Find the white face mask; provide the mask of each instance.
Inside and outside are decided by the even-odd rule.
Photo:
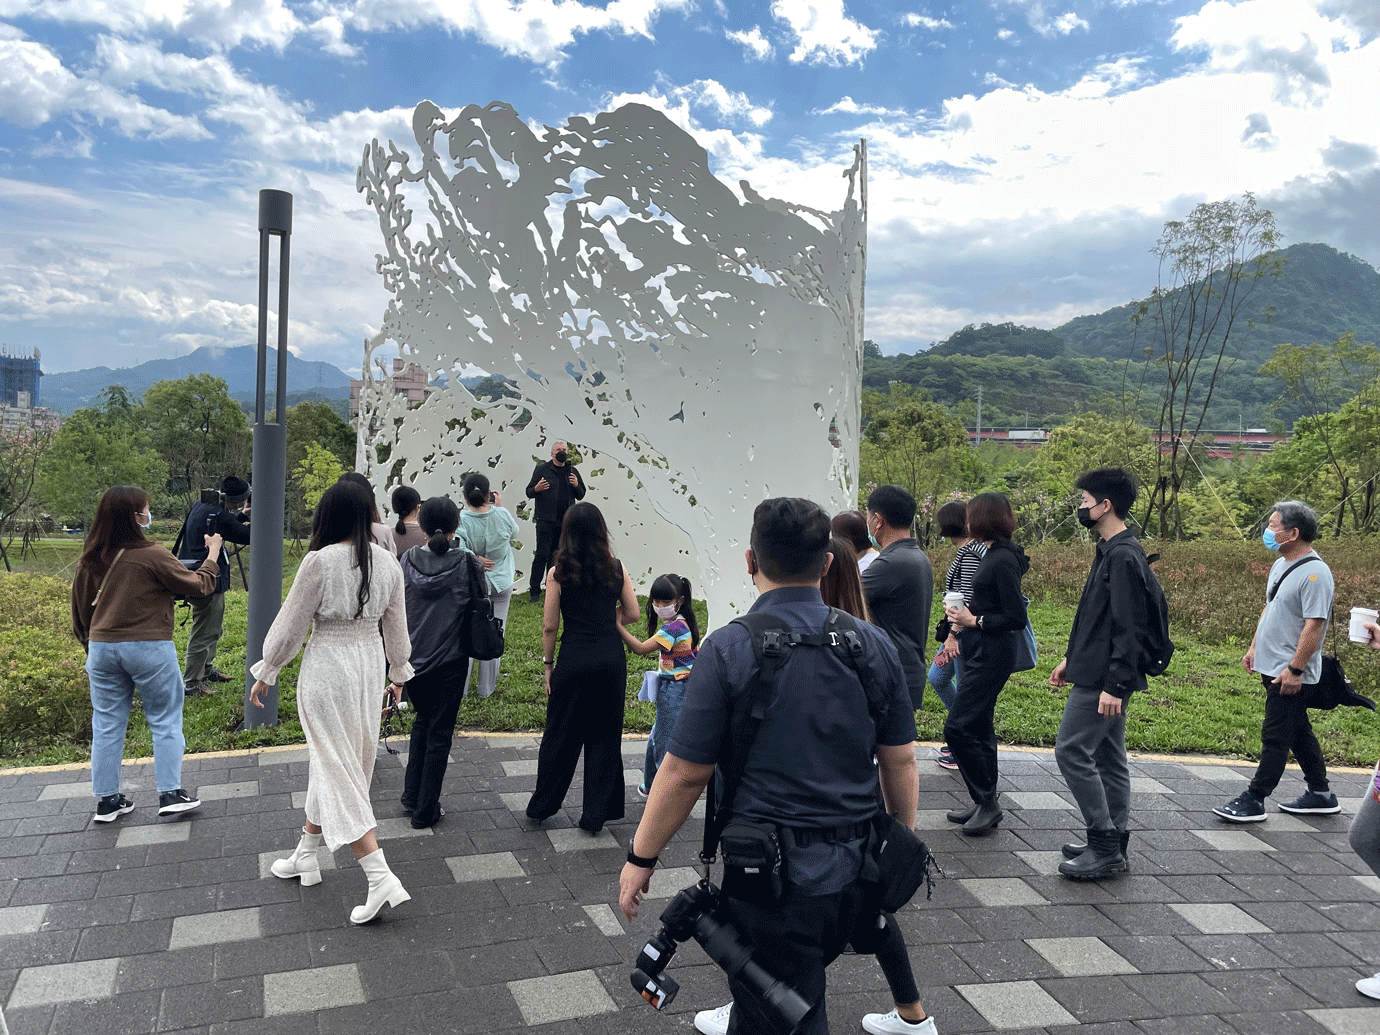
[[[666,605],[655,605],[654,603],[653,608],[654,612],[660,620],[665,621],[669,620],[678,613],[678,609],[674,604]]]
[[[140,528],[148,529],[152,523],[151,512],[148,512],[148,520],[144,521],[138,519],[143,515],[139,514],[136,514],[136,522]]]

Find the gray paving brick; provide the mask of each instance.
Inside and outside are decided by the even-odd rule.
[[[1078,1020],[1033,980],[975,985],[959,985],[956,990],[996,1029],[1028,1028],[1034,1026],[1072,1024]]]
[[[1027,938],[1026,942],[1063,974],[1070,977],[1132,973],[1138,972],[1136,967],[1101,940],[1095,937]]]
[[[523,776],[535,776],[537,772],[538,759],[520,759],[518,760],[506,760],[501,763],[504,775],[508,777]]]
[[[446,858],[446,862],[453,874],[456,882],[488,880],[526,876],[526,872],[511,852],[496,853]]]
[[[1251,934],[1270,933],[1269,928],[1235,905],[1228,903],[1170,903],[1171,907],[1204,934]]]
[[[217,943],[258,939],[261,935],[259,911],[258,907],[181,916],[174,918],[169,942],[166,948],[173,950]]]
[[[592,969],[575,972],[508,982],[507,986],[526,1024],[534,1025],[616,1012],[618,1008]]]
[[[1048,905],[1048,900],[1019,878],[995,878],[993,879],[963,879],[957,882],[974,897],[982,906],[1003,906]]]
[[[117,838],[116,846],[121,848],[133,846],[163,844],[188,840],[192,832],[192,823],[187,821],[172,821],[162,823],[138,826],[131,826],[121,829]]]
[[[39,794],[37,800],[42,801],[64,800],[74,798],[82,798],[95,799],[89,780],[71,783],[54,783],[46,785]]]
[[[551,846],[557,852],[587,851],[601,849],[616,849],[620,847],[611,830],[605,829],[593,836],[577,827],[545,830]]]
[[[353,964],[339,965],[265,975],[263,979],[263,1014],[268,1017],[296,1013],[306,1013],[324,1009],[362,1003],[366,1001],[357,966]]]
[[[21,971],[7,1003],[7,1009],[13,1009],[108,997],[113,994],[119,960],[103,959],[27,968]]]
[[[212,784],[203,784],[198,787],[197,794],[202,801],[217,801],[238,798],[257,797],[260,792],[258,781],[241,781],[232,783]]]
[[[31,905],[0,908],[0,936],[16,934],[24,934],[37,932],[43,928],[45,918],[50,908],[48,904],[36,904]]]
[[[1377,1019],[1377,1008],[1371,1007],[1312,1009],[1305,1012],[1334,1035],[1375,1035]]]
[[[418,828],[412,827],[410,818],[405,816],[378,819],[375,834],[378,840],[382,840],[433,836],[436,828],[432,827]]]
[[[1235,829],[1205,829],[1190,831],[1193,835],[1205,842],[1208,846],[1217,851],[1276,851],[1274,847],[1257,837],[1252,831]]]

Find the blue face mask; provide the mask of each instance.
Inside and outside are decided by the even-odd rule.
[[[1280,546],[1272,529],[1266,528],[1262,535],[1262,541],[1267,548],[1273,551],[1278,551]]]
[[[881,546],[875,536],[869,531],[868,536],[869,541],[874,549],[881,550]]]

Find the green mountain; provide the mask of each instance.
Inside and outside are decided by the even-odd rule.
[[[914,355],[868,356],[864,365],[863,387],[885,391],[892,380],[923,387],[972,426],[980,386],[985,426],[1038,426],[1056,423],[1071,413],[1090,408],[1116,409],[1124,398],[1138,399],[1143,417],[1153,423],[1165,376],[1155,364],[1144,361],[1150,325],[1143,324],[1138,338],[1131,318],[1136,306],[1131,304],[1077,318],[1051,331],[1008,324],[964,327],[948,339]],[[1261,281],[1237,319],[1209,409],[1207,425],[1217,430],[1265,424],[1276,417],[1290,424],[1297,414],[1276,407],[1281,385],[1258,371],[1279,343],[1329,343],[1350,330],[1362,341],[1380,341],[1380,272],[1362,260],[1321,244],[1299,244],[1283,250],[1284,273]]]

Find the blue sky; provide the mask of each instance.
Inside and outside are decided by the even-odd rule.
[[[1320,240],[1380,264],[1380,4],[1373,0],[976,0],[959,3],[848,0],[305,0],[0,0],[0,340],[13,350],[42,349],[45,371],[122,365],[255,338],[256,190],[276,186],[296,195],[291,342],[298,354],[355,370],[386,303],[373,263],[381,242],[375,216],[354,189],[360,152],[375,136],[407,148],[411,108],[428,98],[447,110],[502,99],[534,123],[556,124],[634,99],[660,107],[707,146],[716,172],[730,185],[746,178],[758,192],[829,209],[839,206],[852,144],[867,137],[871,174],[867,333],[888,352],[913,351],[969,323],[1012,321],[1046,327],[1144,295],[1155,283],[1150,248],[1164,220],[1182,217],[1197,203],[1253,191],[1276,213],[1287,243]]]

